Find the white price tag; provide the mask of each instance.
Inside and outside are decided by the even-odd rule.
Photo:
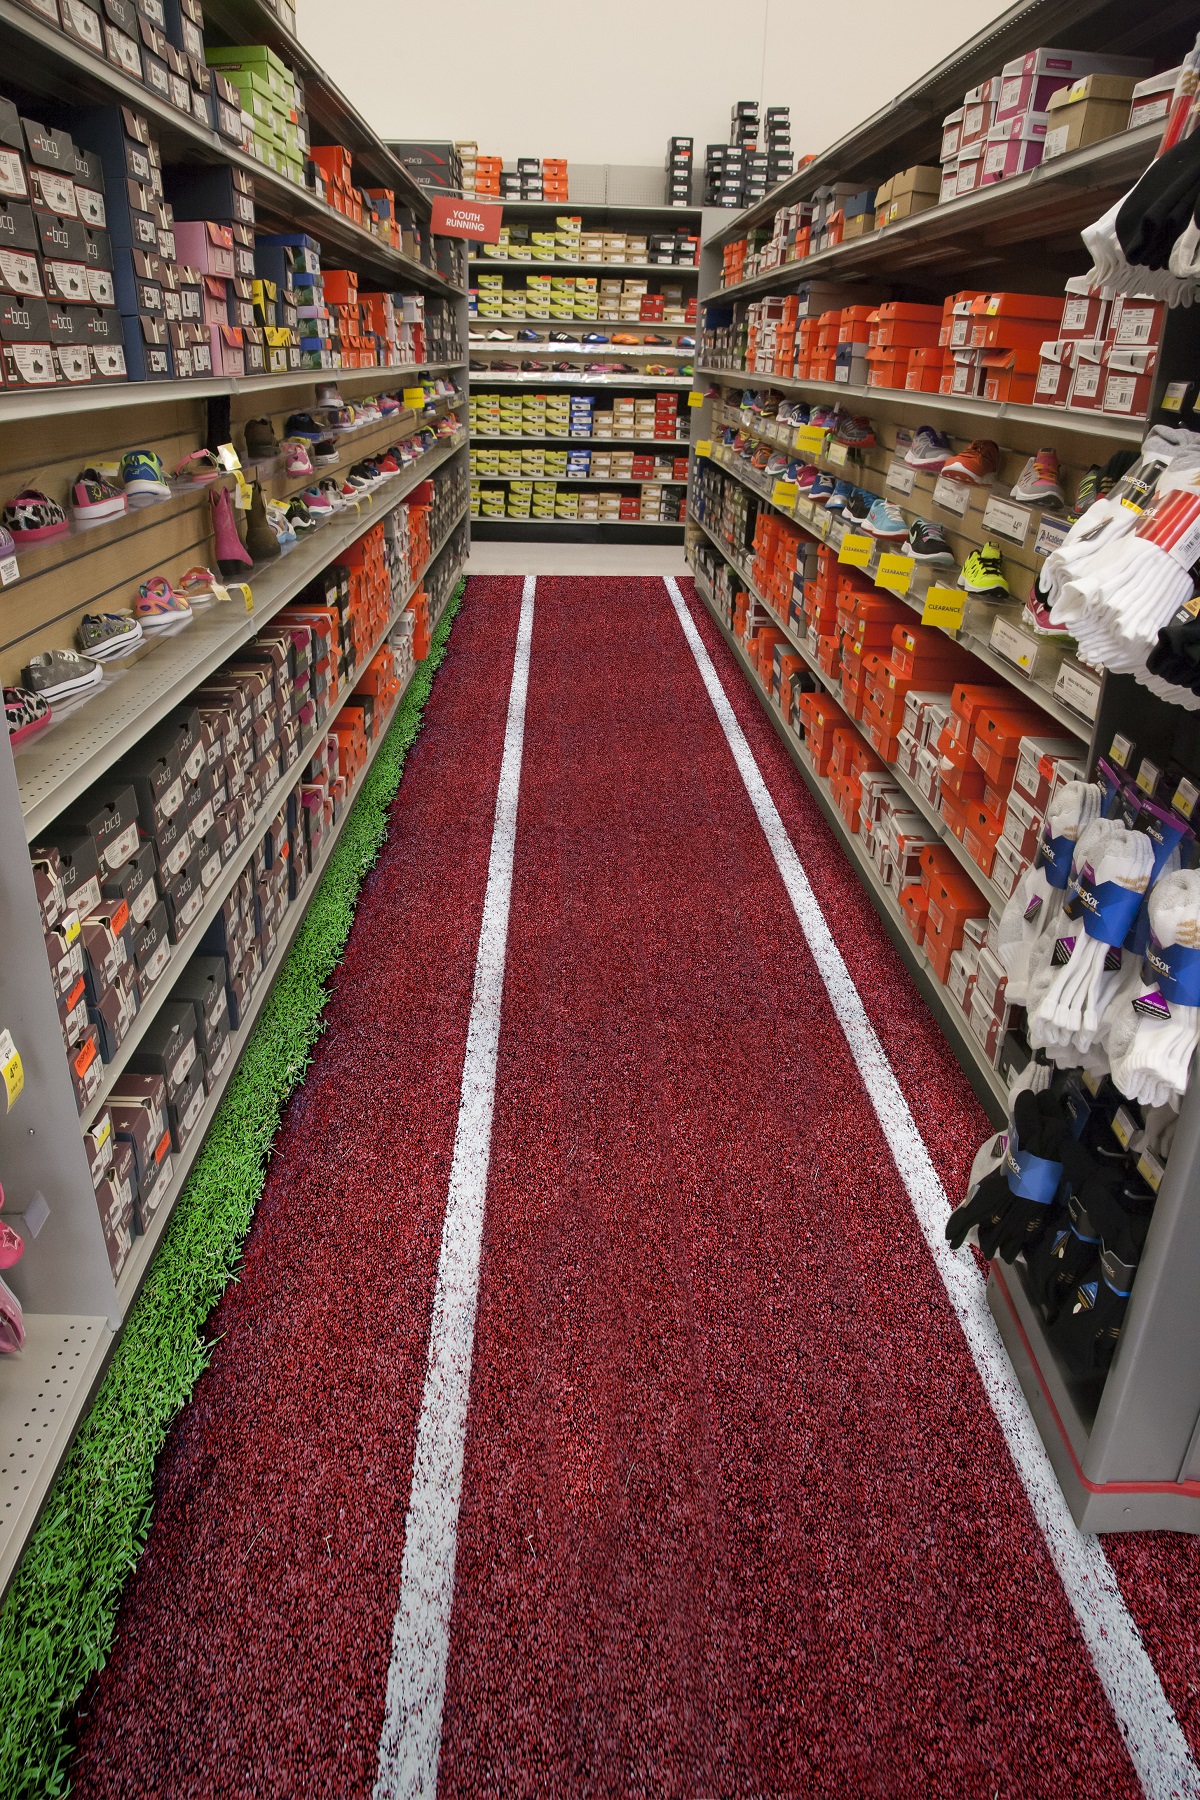
[[[939,478],[935,486],[933,495],[934,503],[959,517],[965,515],[970,503],[972,489],[969,485],[943,476]]]
[[[896,460],[889,466],[886,476],[886,486],[905,496],[911,495],[915,483],[916,471],[901,460]]]
[[[1032,518],[1031,510],[994,496],[988,502],[984,512],[982,523],[985,530],[1021,546],[1025,543]]]
[[[15,554],[0,557],[0,586],[8,586],[19,579],[20,573]]]

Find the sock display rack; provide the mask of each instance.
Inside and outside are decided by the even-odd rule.
[[[78,653],[84,616],[129,614],[142,622],[126,655],[71,666],[87,683],[51,699],[49,722],[0,746],[0,915],[6,931],[0,1002],[2,1243],[1,1341],[24,1343],[0,1356],[0,1586],[6,1585],[102,1374],[237,1065],[380,748],[463,570],[469,547],[465,264],[457,247],[431,237],[427,198],[263,3],[175,4],[106,5],[0,2],[12,124],[0,105],[5,218],[32,216],[33,315],[107,314],[136,356],[59,357],[57,334],[46,382],[27,380],[14,295],[0,327],[2,502],[36,489],[23,521],[47,527],[4,544],[0,669],[8,698],[44,654]],[[199,370],[187,352],[196,336],[164,329],[190,315],[168,298],[192,291],[206,335],[277,349],[274,359]],[[137,262],[115,152],[136,157],[156,244]],[[183,570],[226,570],[177,622],[156,630],[144,595],[180,592]],[[189,83],[159,92],[157,58],[172,21],[189,23],[213,69],[175,49]],[[69,244],[106,278],[89,306],[61,301]],[[290,117],[264,103],[263,48],[297,77]],[[217,67],[241,78],[238,142],[216,129]],[[201,239],[242,253],[217,276],[187,265],[196,217]],[[285,166],[283,121],[318,154],[306,171]],[[339,147],[358,189],[324,176],[323,142]],[[162,317],[169,375],[140,367]],[[84,469],[104,507],[90,518],[79,510]],[[69,155],[89,212],[51,161]],[[225,192],[238,200],[232,217],[215,210]]]
[[[688,435],[677,408],[693,379],[700,212],[676,207],[505,202],[503,238],[471,258],[469,302],[472,385],[472,513],[481,539],[495,533],[535,540],[549,531],[582,540],[651,532],[655,541],[679,541],[687,464],[679,448]]]
[[[1198,503],[1200,338],[1194,313],[1163,280],[1121,202],[1190,119],[1197,22],[1172,9],[1134,21],[1116,4],[1036,0],[1017,7],[747,212],[704,216],[686,535],[697,587],[1000,1133],[980,1154],[963,1211],[989,1261],[988,1299],[1076,1521],[1084,1530],[1200,1529],[1200,1083],[1195,1073],[1191,971],[1200,759],[1188,649],[1195,583],[1161,547],[1162,520]],[[1145,590],[1121,573],[1155,559]]]

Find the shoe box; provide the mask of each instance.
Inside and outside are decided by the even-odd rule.
[[[691,204],[694,150],[694,139],[690,137],[674,136],[669,140],[666,161],[666,204],[673,206],[686,206]]]

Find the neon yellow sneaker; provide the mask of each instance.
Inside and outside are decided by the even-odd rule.
[[[972,595],[997,603],[1010,597],[1010,590],[1004,577],[1000,552],[994,544],[987,542],[968,556],[961,573],[958,585]]]

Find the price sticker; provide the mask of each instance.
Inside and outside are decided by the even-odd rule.
[[[711,440],[698,440],[694,446],[695,455],[699,458],[711,458],[713,446]]]
[[[916,471],[900,460],[894,460],[889,467],[885,479],[887,486],[906,496],[911,494],[915,483]]]
[[[18,580],[20,573],[16,555],[12,553],[0,555],[0,587],[5,587]]]
[[[1200,788],[1186,778],[1181,778],[1171,803],[1174,810],[1186,819],[1191,820],[1200,797]]]
[[[921,619],[922,625],[938,627],[948,631],[956,631],[962,628],[966,596],[963,590],[936,585],[931,585],[926,594]]]
[[[1032,518],[1031,510],[993,496],[988,502],[983,515],[983,527],[985,531],[998,535],[1018,545],[1023,545],[1027,537]]]
[[[0,1074],[3,1078],[7,1101],[7,1111],[11,1109],[23,1090],[24,1084],[24,1071],[20,1056],[8,1030],[1,1030],[0,1035]]]
[[[1134,752],[1134,745],[1132,740],[1122,734],[1114,734],[1109,751],[1109,759],[1122,768],[1128,768]]]
[[[906,593],[910,585],[915,567],[915,558],[897,553],[883,553],[874,577],[876,585],[887,588],[899,593]]]
[[[801,426],[796,428],[795,439],[795,449],[807,454],[818,455],[823,451],[827,434],[824,428],[812,426]]]
[[[848,446],[839,442],[831,442],[826,453],[827,460],[836,467],[844,467],[848,461],[849,453]]]
[[[426,403],[424,389],[420,387],[412,387],[403,389],[403,404],[406,410],[420,411],[424,409]]]
[[[1160,407],[1163,411],[1178,414],[1182,412],[1186,401],[1190,384],[1186,381],[1169,383],[1159,403]]]
[[[1165,1172],[1164,1164],[1149,1150],[1142,1150],[1135,1167],[1137,1171],[1155,1192],[1159,1191]]]
[[[1135,780],[1136,787],[1147,796],[1153,796],[1158,786],[1162,771],[1147,757],[1142,757]]]
[[[838,554],[839,562],[858,567],[866,567],[875,548],[875,542],[871,537],[848,533],[844,533]]]
[[[1128,1149],[1131,1140],[1137,1129],[1136,1123],[1133,1116],[1122,1106],[1112,1118],[1111,1127],[1114,1135],[1123,1149]]]
[[[776,507],[789,511],[794,507],[798,494],[798,483],[786,481],[775,481],[771,495],[771,502]]]
[[[933,499],[935,504],[961,518],[969,508],[972,489],[965,483],[941,476],[934,486]]]
[[[233,473],[239,471],[242,467],[238,453],[231,442],[218,446],[215,454],[223,469],[228,472]]]
[[[687,405],[691,408],[698,408],[703,406],[705,397],[703,394],[693,390],[688,393],[687,400]]]

